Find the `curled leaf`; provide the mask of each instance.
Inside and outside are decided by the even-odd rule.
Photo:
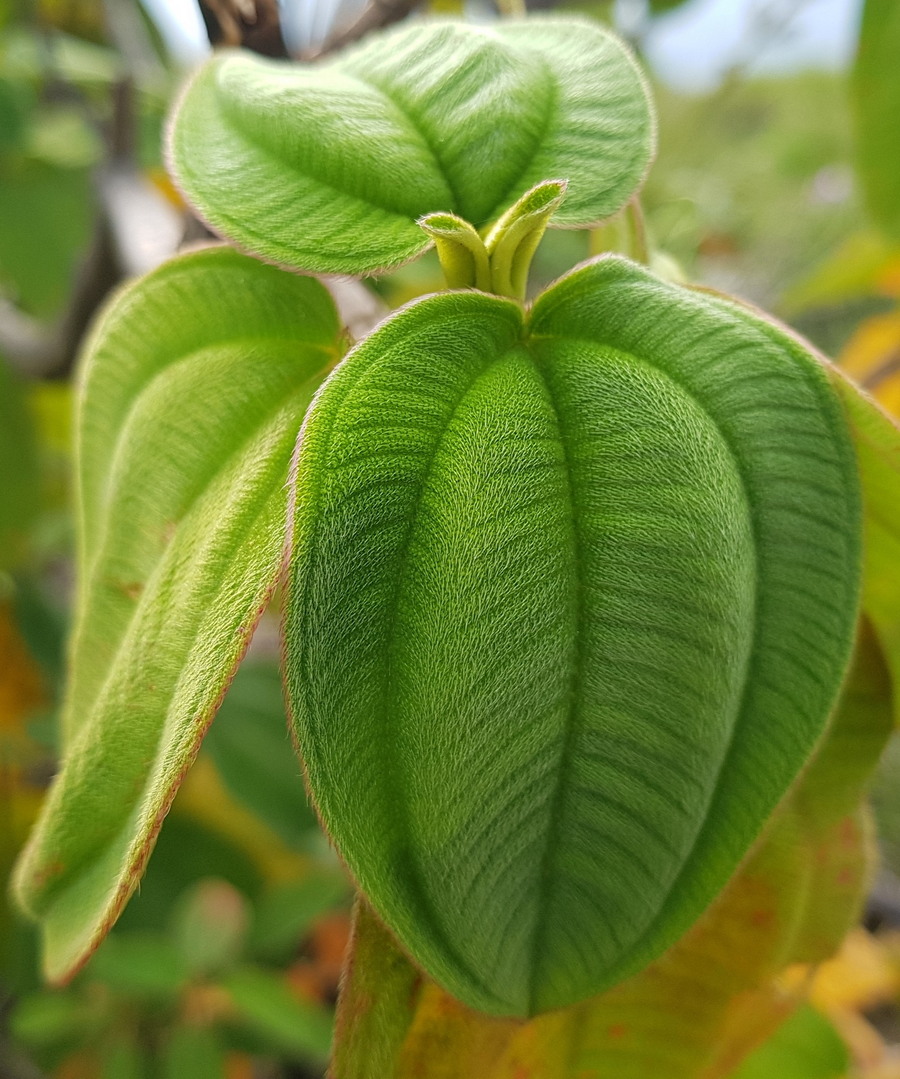
[[[67,743],[64,763],[17,869],[16,889],[21,905],[43,925],[46,974],[55,981],[71,976],[98,944],[135,888],[166,812],[244,650],[279,570],[284,532],[284,486],[294,435],[317,384],[338,357],[340,330],[332,300],[319,282],[286,274],[220,247],[177,258],[117,295],[92,333],[84,358],[77,427],[79,492],[80,579],[70,681],[65,702]]]
[[[364,45],[318,65],[285,65],[234,52],[214,58],[189,85],[174,116],[169,139],[173,174],[191,201],[216,230],[269,260],[318,272],[360,274],[389,269],[420,254],[430,243],[416,222],[430,213],[454,213],[479,229],[490,224],[530,188],[551,176],[569,179],[568,199],[554,220],[558,226],[586,226],[613,215],[640,186],[653,153],[656,132],[644,79],[623,44],[599,26],[582,19],[538,19],[487,26],[432,21],[369,37]]]

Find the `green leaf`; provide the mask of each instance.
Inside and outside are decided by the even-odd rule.
[[[327,1056],[331,1042],[332,1020],[328,1013],[319,1006],[303,1002],[294,995],[279,976],[259,968],[247,967],[235,972],[222,982],[242,1023],[276,1044],[284,1051],[301,1060],[322,1060]]]
[[[0,355],[0,573],[20,566],[27,556],[29,530],[38,509],[39,476],[36,439],[23,388],[18,379]]]
[[[420,254],[430,243],[415,221],[430,213],[455,213],[479,229],[490,224],[530,188],[551,176],[569,179],[568,194],[554,224],[581,227],[614,215],[641,183],[652,156],[655,136],[651,107],[642,76],[625,48],[601,27],[580,19],[536,19],[485,26],[433,21],[373,36],[363,45],[326,64],[290,66],[239,53],[222,54],[200,70],[182,98],[171,128],[170,159],[177,182],[212,227],[268,260],[319,272],[358,274],[388,269]]]
[[[900,686],[900,575],[897,571],[900,560],[900,430],[895,420],[882,410],[878,404],[836,368],[832,372],[832,381],[845,406],[852,430],[858,461],[864,502],[865,558],[863,605],[876,630],[895,684]],[[900,695],[895,695],[895,722],[900,723]]]
[[[96,954],[90,968],[91,978],[103,983],[118,996],[161,1003],[173,1003],[186,984],[191,973],[187,962],[174,943],[160,934],[144,933],[116,933],[107,938]]]
[[[857,167],[869,209],[875,222],[890,235],[900,239],[900,143],[897,138],[897,117],[900,112],[900,81],[897,77],[896,59],[900,49],[900,7],[892,0],[866,0],[863,11],[859,44],[852,76],[852,89],[856,120]]]
[[[809,1005],[798,1010],[777,1032],[774,1036],[749,1057],[734,1074],[734,1079],[840,1079],[846,1075],[851,1063],[848,1050],[829,1021]]]
[[[276,961],[287,961],[296,951],[298,945],[314,921],[347,899],[350,888],[345,875],[335,869],[331,871],[323,870],[311,870],[302,880],[290,882],[275,888],[262,897],[255,907],[254,920],[249,946],[257,955]]]
[[[316,386],[338,355],[340,332],[333,305],[324,287],[221,248],[204,250],[172,261],[118,295],[102,316],[87,344],[77,425],[79,492],[79,583],[71,678],[66,699],[67,756],[17,870],[17,891],[21,905],[43,924],[46,974],[54,980],[67,977],[87,959],[135,888],[165,814],[245,647],[279,570],[284,533],[284,485],[297,428]]]
[[[689,932],[647,969],[582,1004],[540,1016],[524,1024],[480,1014],[458,1004],[431,982],[414,991],[385,993],[383,1003],[371,990],[378,982],[416,985],[415,970],[371,916],[354,946],[339,1005],[334,1079],[374,1079],[375,1074],[407,1079],[427,1073],[429,1079],[521,1079],[523,1075],[570,1079],[588,1076],[614,1076],[618,1079],[708,1079],[730,1075],[738,1061],[776,1029],[797,1004],[798,992],[789,992],[781,975],[787,964],[819,962],[833,953],[858,916],[870,879],[873,850],[866,815],[860,804],[866,782],[890,732],[890,681],[874,635],[863,621],[853,661],[834,716],[812,762],[767,825],[762,838],[715,901]],[[368,1070],[367,1045],[385,1054],[380,1071]],[[387,1039],[388,1031],[407,1032]]]
[[[249,918],[248,904],[244,896],[226,881],[206,878],[197,883],[179,902],[173,924],[174,935],[179,953],[193,975],[203,977],[231,968],[243,952],[247,933]]]
[[[726,883],[820,737],[847,664],[857,610],[860,514],[855,460],[840,405],[820,364],[793,339],[736,305],[666,284],[629,262],[607,257],[575,270],[538,299],[527,327],[517,304],[477,293],[446,293],[414,303],[385,323],[338,367],[307,416],[301,441],[285,628],[288,691],[312,792],[326,826],[373,907],[426,972],[464,1002],[493,1014],[528,1015],[594,994],[650,963],[693,923]]]
[[[228,1073],[225,1049],[218,1035],[208,1027],[183,1025],[176,1028],[172,1031],[164,1050],[161,1074],[162,1079],[185,1079],[190,1076],[199,1079],[226,1079]]]

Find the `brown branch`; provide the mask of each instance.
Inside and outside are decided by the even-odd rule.
[[[307,61],[316,60],[351,44],[370,32],[393,24],[400,21],[410,14],[422,0],[372,0],[350,26],[333,35],[321,46],[306,53],[300,58]]]
[[[216,46],[243,47],[267,56],[285,58],[287,54],[282,35],[277,0],[200,0],[200,9],[211,43]]]

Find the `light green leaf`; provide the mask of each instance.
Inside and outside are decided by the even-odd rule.
[[[847,663],[857,610],[861,513],[855,462],[841,407],[819,362],[787,335],[738,306],[666,284],[626,260],[606,257],[570,273],[538,300],[527,326],[518,305],[479,293],[447,293],[415,303],[384,324],[337,368],[305,420],[296,476],[298,492],[285,625],[288,688],[311,788],[326,826],[374,908],[426,972],[465,1003],[495,1014],[528,1015],[594,994],[650,963],[693,923],[725,884],[809,755],[824,727]]]
[[[851,1063],[848,1050],[829,1021],[809,1005],[798,1010],[777,1032],[774,1036],[749,1057],[734,1074],[735,1079],[840,1079],[846,1075]]]
[[[176,180],[210,225],[244,247],[276,262],[320,272],[363,274],[393,267],[421,253],[431,242],[415,222],[429,213],[455,213],[479,229],[490,224],[530,188],[551,176],[569,179],[568,195],[553,223],[564,226],[588,226],[614,214],[641,184],[654,148],[654,122],[643,78],[624,46],[599,26],[581,19],[536,19],[485,26],[433,21],[377,35],[325,65],[288,66],[237,52],[218,56],[201,70],[182,97],[171,128],[170,159]]]
[[[42,922],[47,976],[62,980],[79,967],[103,937],[136,886],[167,809],[247,643],[279,570],[284,533],[284,490],[292,444],[311,395],[338,355],[340,331],[334,307],[324,287],[219,247],[175,259],[118,295],[102,316],[85,349],[77,426],[79,493],[79,591],[66,706],[66,758],[17,870],[17,892],[23,907]]]
[[[900,523],[900,433],[895,420],[837,368],[832,368],[832,381],[845,406],[852,430],[859,466],[865,510],[865,562],[863,605],[876,631],[895,685],[900,685]],[[900,723],[900,695],[895,695],[895,722]]]
[[[890,235],[900,239],[900,143],[897,136],[897,118],[900,113],[900,81],[897,77],[896,61],[900,48],[900,6],[893,0],[866,0],[863,10],[858,50],[852,76],[853,101],[856,117],[857,166],[869,209],[875,222]]]

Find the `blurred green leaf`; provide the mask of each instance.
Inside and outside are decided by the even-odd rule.
[[[12,1035],[25,1045],[47,1047],[81,1043],[97,1029],[99,1017],[96,1010],[88,1005],[83,997],[71,991],[40,991],[26,996],[19,1000],[12,1013],[10,1027]]]
[[[221,983],[232,1001],[240,1021],[269,1039],[287,1053],[301,1060],[323,1061],[327,1057],[331,1043],[332,1017],[319,1006],[301,1001],[292,993],[279,975],[257,968],[247,967],[233,973]]]
[[[51,317],[61,308],[68,294],[78,261],[90,237],[93,198],[88,169],[58,168],[39,161],[0,161],[0,288],[31,313],[40,317]]]
[[[0,67],[8,77],[40,84],[51,74],[62,81],[86,90],[107,89],[121,74],[121,62],[116,53],[110,48],[90,42],[78,37],[57,32],[51,34],[37,33],[19,26],[10,29],[0,37]]]
[[[781,311],[787,314],[795,314],[809,308],[843,303],[867,297],[879,291],[882,275],[892,267],[900,264],[900,248],[877,232],[859,230],[845,237],[823,261],[813,267],[812,271],[786,291],[782,298]]]
[[[0,572],[12,570],[23,562],[28,552],[28,532],[38,510],[39,477],[35,436],[23,389],[13,372],[0,357]]]
[[[151,1063],[137,1039],[124,1034],[119,1034],[104,1045],[101,1054],[101,1072],[97,1079],[152,1079]]]
[[[733,1079],[839,1079],[845,1075],[850,1065],[848,1050],[828,1020],[809,1005],[800,1008],[785,1022],[771,1038],[745,1060],[734,1074]]]
[[[286,884],[272,889],[261,898],[256,908],[249,946],[256,955],[271,960],[285,959],[290,955],[314,920],[327,912],[350,895],[350,885],[345,876],[337,871],[330,872],[324,870],[313,872],[303,880]]]
[[[900,572],[900,502],[897,493],[900,488],[900,430],[896,421],[837,368],[830,368],[831,380],[844,402],[853,435],[862,486],[864,513],[864,551],[863,606],[877,633],[895,686],[900,686]],[[895,723],[900,723],[900,694],[896,694],[894,702]]]
[[[154,853],[138,892],[123,912],[119,925],[122,930],[168,930],[173,907],[179,895],[205,877],[216,877],[226,880],[243,894],[253,899],[262,887],[261,875],[245,854],[223,838],[179,811],[177,803],[160,834]]]
[[[219,1079],[226,1075],[225,1050],[216,1032],[207,1027],[179,1026],[172,1031],[164,1050],[160,1079]]]
[[[109,936],[94,957],[88,972],[91,978],[104,983],[115,992],[134,997],[155,1000],[174,1000],[189,978],[189,966],[173,941],[161,935],[148,933],[118,933]]]
[[[22,148],[27,138],[29,117],[34,101],[32,89],[22,81],[0,76],[0,154]]]
[[[421,976],[361,897],[355,907],[349,957],[341,989],[332,1070],[333,1079],[381,1079],[395,1074],[403,1043],[414,1016]],[[454,1055],[453,1031],[448,1029],[447,1055]],[[497,1021],[485,1017],[486,1024],[493,1027]]]
[[[242,952],[249,916],[247,902],[237,890],[224,880],[206,879],[199,882],[180,899],[174,920],[174,936],[180,953],[192,975],[202,976],[220,972],[234,965]]]
[[[900,113],[900,79],[897,75],[897,64],[900,53],[900,5],[894,0],[865,0],[858,49],[852,76],[852,90],[856,121],[858,170],[870,212],[875,222],[892,236],[900,238],[900,139],[898,135],[898,117]]]
[[[651,14],[655,16],[661,15],[680,7],[687,1],[685,0],[648,0],[648,7]]]
[[[30,158],[66,169],[78,169],[93,166],[102,159],[104,148],[99,134],[88,122],[82,111],[69,105],[59,105],[51,108],[44,108],[34,115],[26,150]]]
[[[301,767],[293,750],[288,732],[280,674],[275,664],[260,664],[252,661],[241,666],[227,694],[217,717],[204,742],[204,750],[210,754],[226,786],[235,797],[272,827],[286,843],[298,847],[308,847],[311,834],[316,834],[316,819],[307,797]]]

